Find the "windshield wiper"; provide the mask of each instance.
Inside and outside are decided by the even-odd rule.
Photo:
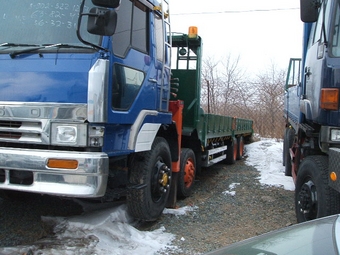
[[[0,47],[29,47],[38,46],[40,45],[32,44],[26,44],[18,43],[14,43],[4,42],[6,43],[2,43],[1,42]]]
[[[18,55],[25,53],[35,52],[39,50],[53,48],[69,48],[88,49],[95,49],[92,47],[79,45],[67,44],[59,43],[57,44],[45,44],[41,46],[26,49],[13,52],[9,54],[11,58],[15,58]],[[33,45],[36,46],[38,45]]]

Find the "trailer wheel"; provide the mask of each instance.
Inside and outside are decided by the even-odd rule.
[[[153,221],[160,217],[165,207],[169,194],[172,174],[171,169],[171,158],[169,146],[166,140],[160,137],[156,137],[153,143],[151,150],[133,154],[129,160],[129,187],[127,195],[127,205],[130,215],[135,218],[146,221]]]
[[[244,154],[244,140],[243,136],[241,136],[237,138],[237,152],[236,159],[238,160],[242,159],[242,158]]]
[[[285,166],[285,176],[292,176],[292,166],[289,149],[292,147],[294,140],[295,133],[293,129],[289,128],[286,128],[284,137],[283,148],[283,166]]]
[[[238,149],[237,146],[237,139],[235,138],[231,138],[231,142],[230,140],[227,144],[227,154],[226,163],[229,164],[234,164],[236,162],[237,158]]]
[[[312,157],[306,157],[302,162],[299,168],[297,175],[295,194],[295,208],[298,222],[302,222],[326,216],[334,214],[339,212],[339,194],[328,185],[328,157],[317,155]]]
[[[178,191],[177,193],[179,197],[187,197],[191,195],[192,189],[194,184],[196,173],[196,163],[195,154],[191,149],[187,148],[183,148],[181,152],[180,161],[180,173],[178,181]]]

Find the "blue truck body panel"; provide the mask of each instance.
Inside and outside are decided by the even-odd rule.
[[[44,102],[67,103],[87,103],[87,93],[88,73],[95,60],[95,54],[70,54],[64,53],[62,54],[50,53],[44,55],[43,59],[37,54],[33,54],[23,57],[19,57],[15,59],[11,59],[8,54],[0,54],[0,101],[27,102]]]
[[[325,38],[318,39],[322,34],[313,36],[317,27],[317,23],[304,23],[302,56],[299,68],[299,74],[297,74],[298,70],[295,70],[295,76],[299,76],[298,80],[293,84],[288,85],[288,80],[286,85],[285,104],[285,114],[295,123],[304,123],[309,122],[316,123],[320,125],[330,125],[339,126],[339,110],[325,110],[320,108],[320,102],[321,90],[325,88],[339,88],[340,84],[337,82],[339,79],[339,71],[340,65],[338,57],[332,55],[331,50],[326,48],[332,46],[327,42],[320,42]],[[334,20],[330,18],[325,20],[325,32],[329,38],[332,34]],[[327,13],[329,17],[333,16],[336,9],[336,5],[337,1],[328,2]],[[287,75],[292,79],[292,73]]]

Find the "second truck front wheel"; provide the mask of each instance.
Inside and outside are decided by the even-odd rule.
[[[339,194],[328,185],[328,158],[325,156],[314,156],[312,157],[306,157],[302,162],[299,168],[297,176],[295,192],[295,204],[297,220],[298,222],[302,222],[326,216],[334,214],[339,212]]]
[[[295,133],[293,129],[289,128],[286,128],[284,136],[283,149],[283,164],[285,167],[285,176],[292,176],[292,166],[290,154],[290,149],[292,146],[294,141],[294,137]]]
[[[132,217],[146,221],[154,221],[161,215],[165,207],[170,191],[172,173],[171,170],[171,158],[169,146],[166,140],[160,137],[156,137],[153,143],[151,150],[133,154],[129,160],[129,187],[127,197],[127,204],[129,213]]]

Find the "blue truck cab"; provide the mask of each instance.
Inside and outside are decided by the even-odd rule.
[[[339,101],[340,79],[340,0],[317,1],[307,0],[301,0],[301,19],[304,23],[302,58],[291,59],[288,71],[286,86],[284,115],[286,119],[286,128],[284,136],[283,161],[285,166],[285,174],[293,177],[296,185],[295,196],[295,205],[297,218],[299,222],[313,219],[340,212],[340,179],[340,114]]]
[[[119,192],[111,195],[107,191],[109,187],[120,187],[129,184],[129,190],[138,189],[140,176],[127,174],[126,167],[131,160],[137,169],[136,162],[147,156],[154,157],[152,183],[151,207],[142,212],[136,212],[134,216],[148,220],[156,218],[161,212],[167,199],[169,191],[171,157],[162,152],[170,135],[159,134],[173,125],[172,116],[168,109],[170,93],[170,44],[167,35],[170,31],[167,1],[147,0],[122,1],[118,0],[73,0],[69,1],[51,0],[41,1],[1,0],[0,21],[1,38],[0,43],[0,188],[3,192],[12,191],[30,192],[70,197],[110,199],[121,195]],[[156,144],[159,148],[156,156],[141,154],[149,150]],[[134,199],[130,193],[130,207],[136,208]],[[175,161],[179,151],[174,148],[173,159]],[[170,144],[177,149],[176,139]],[[139,198],[140,207],[146,203]],[[136,153],[133,160],[127,156]]]

